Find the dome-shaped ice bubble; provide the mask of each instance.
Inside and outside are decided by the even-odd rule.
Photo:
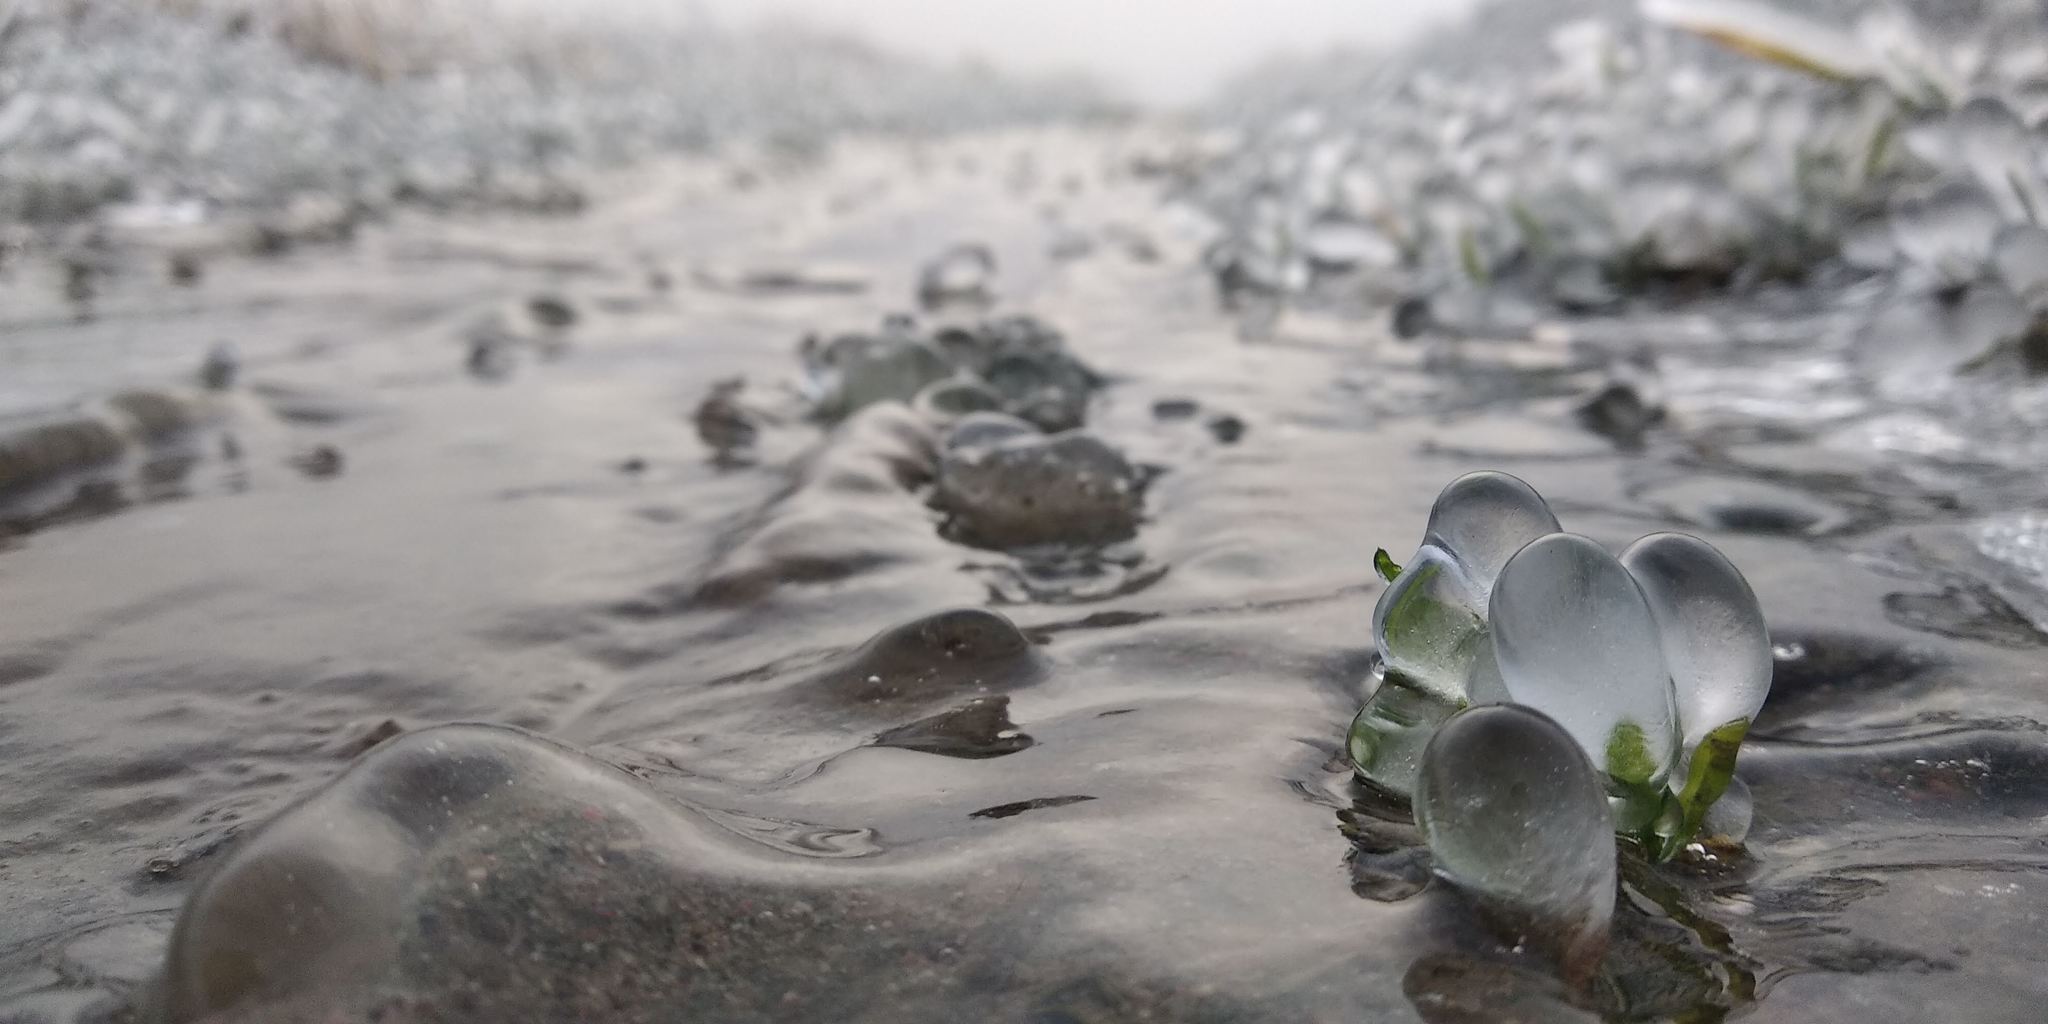
[[[1509,561],[1496,584],[1489,607],[1493,641],[1505,688],[1513,700],[1548,713],[1584,747],[1595,763],[1629,790],[1661,789],[1678,755],[1675,697],[1656,622],[1641,587],[1617,559],[1592,540],[1573,534],[1553,534],[1531,543]]]
[[[1465,577],[1475,588],[1479,607],[1483,607],[1502,568],[1522,548],[1538,538],[1561,531],[1561,526],[1545,500],[1527,483],[1511,475],[1491,470],[1466,474],[1451,482],[1441,493],[1432,508],[1424,541],[1448,552],[1464,570]]]
[[[1588,973],[1606,947],[1617,887],[1616,853],[1604,781],[1573,737],[1543,713],[1519,705],[1486,705],[1461,711],[1439,728],[1424,750],[1414,797],[1415,818],[1431,850],[1436,871],[1495,911],[1504,911],[1520,934],[1549,945],[1573,976]]]
[[[1891,221],[1894,244],[1905,258],[1931,271],[1945,283],[1960,284],[1974,280],[1990,257],[1994,238],[2004,222],[1998,207],[1978,186],[1953,181],[1919,194],[1902,196],[1892,203]]]
[[[1484,700],[1500,696],[1486,622],[1487,601],[1503,564],[1525,544],[1561,529],[1546,503],[1528,484],[1505,473],[1481,472],[1462,476],[1443,489],[1432,509],[1422,546],[1374,607],[1374,639],[1387,666],[1434,695],[1451,701]]]
[[[1993,266],[1999,278],[2030,310],[2038,313],[2048,309],[2048,229],[2029,223],[2009,225],[2002,230],[1994,242]]]
[[[1740,844],[1745,840],[1751,827],[1754,811],[1753,797],[1745,783],[1738,777],[1731,777],[1723,794],[1706,812],[1698,835],[1700,839],[1722,844]]]
[[[891,334],[878,336],[850,335],[837,339],[808,361],[807,371],[810,389],[818,396],[814,412],[822,420],[836,422],[863,408],[885,401],[912,401],[924,387],[952,376],[955,368],[934,347],[917,338]]]
[[[1399,673],[1401,680],[1443,700],[1455,702],[1467,700],[1466,678],[1481,649],[1489,646],[1486,623],[1474,598],[1475,588],[1453,557],[1433,545],[1423,546],[1376,603],[1373,619],[1374,640],[1387,668]]]
[[[174,1023],[211,1018],[225,1011],[309,1001],[350,1020],[363,1019],[356,1004],[395,993],[480,985],[485,1002],[534,999],[532,1019],[581,1019],[596,1007],[573,1006],[585,984],[600,998],[618,994],[597,964],[638,970],[650,985],[682,985],[675,971],[649,968],[674,956],[684,933],[724,927],[715,916],[690,913],[691,900],[714,899],[721,880],[755,859],[741,842],[657,795],[620,770],[548,740],[510,728],[463,724],[425,730],[381,744],[337,779],[242,841],[192,894],[175,928],[158,994],[160,1019]],[[575,948],[592,973],[579,985],[548,993],[497,994],[529,959]],[[281,1019],[260,1012],[235,1019]],[[465,1019],[505,1019],[487,1011]],[[480,976],[509,971],[507,980]]]
[[[1711,544],[1686,534],[1662,533],[1644,537],[1629,547],[1620,560],[1639,586],[1658,625],[1665,662],[1673,682],[1684,749],[1691,750],[1711,731],[1736,720],[1753,719],[1764,703],[1774,672],[1769,636],[1760,605],[1740,571]]]

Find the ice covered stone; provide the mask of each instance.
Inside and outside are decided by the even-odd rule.
[[[410,990],[432,993],[465,971],[578,947],[584,951],[580,971],[625,970],[641,955],[662,962],[684,932],[722,926],[688,913],[691,901],[717,903],[707,871],[728,870],[749,857],[741,842],[656,795],[630,776],[564,746],[510,728],[464,725],[423,730],[379,745],[336,780],[245,839],[193,893],[174,930],[158,994],[160,1020],[183,1023],[254,1006],[312,1000],[335,1012],[368,995]],[[597,1008],[574,1006],[581,984],[551,994],[563,1003],[550,1008],[536,985],[520,984],[534,1019],[576,1019]],[[660,881],[665,913],[635,911]],[[478,993],[505,1012],[514,1004],[492,984]]]
[[[2032,223],[2010,225],[2001,231],[1994,242],[1991,265],[2001,281],[2032,312],[2038,314],[2048,310],[2048,230]]]
[[[932,383],[919,392],[912,404],[914,409],[929,418],[939,421],[946,421],[978,412],[999,411],[1002,407],[1002,399],[984,384],[971,378],[956,377]]]
[[[2048,214],[2048,196],[2044,196],[2038,165],[2038,145],[2031,130],[2004,101],[1985,95],[1973,99],[1947,118],[1956,147],[1953,156],[1997,204],[2007,221],[2029,221]]]
[[[981,303],[992,299],[996,262],[993,253],[987,246],[976,243],[965,243],[951,247],[923,267],[920,273],[917,290],[919,302],[928,310],[952,303]]]
[[[1485,612],[1498,574],[1514,553],[1533,540],[1561,529],[1545,501],[1521,479],[1489,470],[1460,477],[1445,488],[1433,506],[1421,548],[1376,604],[1373,620],[1374,640],[1387,666],[1405,682],[1445,700],[1461,702],[1494,694],[1474,694],[1475,682],[1482,686],[1494,676]]]
[[[1872,309],[1857,356],[1873,370],[1880,390],[1893,397],[1914,397],[1947,389],[1956,371],[1981,361],[2028,330],[2028,310],[2014,294],[1998,282],[1980,281],[1958,295],[1933,295],[1896,290]]]
[[[819,418],[835,422],[866,406],[885,401],[911,401],[925,386],[952,376],[954,369],[945,356],[924,341],[900,330],[890,330],[878,335],[850,334],[839,336],[823,346],[807,346],[804,355],[807,389],[815,400],[814,412]]]
[[[1302,247],[1311,265],[1317,270],[1340,272],[1362,269],[1383,269],[1397,266],[1402,258],[1399,247],[1382,231],[1371,224],[1339,217],[1326,217],[1313,222],[1304,234]]]
[[[993,430],[1000,425],[1007,436],[978,443],[951,444],[941,461],[933,504],[950,515],[949,532],[960,540],[983,547],[1006,548],[1045,543],[1106,543],[1134,536],[1143,504],[1143,478],[1118,451],[1095,436],[1079,430],[1043,437],[1021,423],[1004,424],[986,412],[966,418],[951,440],[959,440],[963,430]]]
[[[1611,926],[1617,887],[1616,853],[1604,781],[1571,734],[1544,713],[1518,705],[1488,705],[1463,710],[1439,728],[1424,750],[1413,803],[1417,823],[1429,845],[1436,872],[1472,896],[1523,939],[1531,940],[1558,958],[1569,978],[1589,976],[1604,952]]]
[[[1993,240],[2004,220],[1996,204],[1979,188],[1971,184],[1952,182],[1920,194],[1906,196],[1893,203],[1891,217],[1893,242],[1904,257],[1930,271],[1940,280],[1951,285],[1966,284],[1976,278],[1990,256]]]
[[[1629,817],[1653,815],[1678,755],[1677,711],[1671,675],[1663,653],[1658,624],[1639,585],[1618,559],[1592,540],[1572,534],[1554,534],[1531,543],[1512,558],[1501,573],[1490,603],[1490,623],[1503,684],[1512,699],[1550,714],[1583,746],[1611,779]]]
[[[1713,546],[1693,536],[1662,532],[1642,538],[1625,550],[1621,562],[1638,583],[1658,626],[1665,661],[1675,692],[1684,751],[1692,751],[1711,731],[1732,722],[1753,720],[1769,692],[1774,669],[1769,636],[1761,608],[1743,574]]]
[[[934,334],[932,344],[963,371],[981,379],[998,398],[1001,410],[1025,418],[1052,433],[1082,425],[1091,395],[1101,382],[1100,377],[1070,351],[1061,332],[1028,315],[988,320],[973,327],[949,327]]]

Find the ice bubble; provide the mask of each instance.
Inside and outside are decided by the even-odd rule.
[[[1547,947],[1563,963],[1568,976],[1585,977],[1605,952],[1617,889],[1616,853],[1604,781],[1573,736],[1546,715],[1521,705],[1490,705],[1463,710],[1438,729],[1424,751],[1414,799],[1416,821],[1430,847],[1436,871],[1514,927],[1519,936]]]
[[[1903,197],[1893,203],[1891,220],[1893,241],[1899,252],[1909,260],[1929,270],[1945,283],[1959,285],[1975,280],[1990,256],[1994,238],[2005,220],[1996,205],[1978,186],[1952,181],[1926,192]]]
[[[1658,799],[1678,756],[1677,708],[1670,672],[1663,654],[1658,625],[1642,589],[1621,562],[1598,544],[1581,536],[1559,533],[1534,541],[1513,557],[1501,573],[1489,606],[1493,639],[1503,682],[1512,699],[1552,715],[1617,783],[1620,796],[1640,812],[1642,800]]]
[[[840,336],[823,347],[805,352],[807,388],[816,398],[815,415],[827,421],[837,421],[867,406],[886,401],[911,402],[924,387],[953,375],[953,366],[940,352],[922,340],[896,331],[877,335],[852,334]]]
[[[1711,731],[1738,720],[1752,720],[1764,704],[1774,671],[1769,637],[1761,607],[1742,573],[1721,553],[1705,541],[1684,534],[1662,533],[1641,538],[1624,552],[1621,561],[1646,598],[1662,639],[1664,659],[1674,686],[1685,750],[1693,750]]]
[[[1462,476],[1446,487],[1433,506],[1421,549],[1376,604],[1373,621],[1374,638],[1385,663],[1408,683],[1454,703],[1472,699],[1472,681],[1492,678],[1492,652],[1486,625],[1487,603],[1500,570],[1521,546],[1561,528],[1541,496],[1520,479],[1494,471]]]
[[[2014,224],[2003,229],[1995,240],[1992,252],[1992,266],[2001,281],[2030,311],[2038,314],[2048,310],[2048,230],[2034,224]]]

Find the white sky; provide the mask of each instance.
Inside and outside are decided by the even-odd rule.
[[[851,31],[894,49],[945,59],[978,57],[1000,67],[1022,70],[1083,70],[1142,99],[1173,103],[1198,99],[1224,75],[1263,56],[1282,51],[1316,52],[1338,43],[1367,44],[1395,42],[1424,25],[1463,13],[1474,0],[673,0],[709,12],[729,25],[776,17]]]

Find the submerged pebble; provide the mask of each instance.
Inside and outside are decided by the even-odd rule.
[[[949,515],[948,532],[967,543],[999,548],[1048,543],[1098,544],[1127,538],[1135,534],[1143,506],[1143,477],[1117,450],[1098,438],[1081,430],[1047,436],[1019,433],[1012,425],[1008,432],[978,443],[954,444],[950,439],[939,467],[933,504]],[[962,428],[977,434],[988,428],[981,422],[964,423]]]

